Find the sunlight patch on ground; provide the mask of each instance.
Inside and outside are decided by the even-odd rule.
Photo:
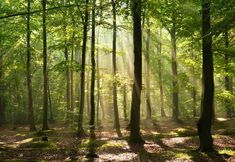
[[[33,141],[33,138],[30,138],[16,142],[16,144],[20,145],[23,144],[28,143]]]
[[[151,131],[152,134],[155,135],[159,135],[160,133],[155,131]]]
[[[174,137],[176,138],[162,139],[163,144],[164,144],[169,147],[174,147],[178,144],[185,144],[188,140],[192,139],[189,137]]]
[[[104,161],[120,161],[125,162],[136,161],[138,156],[137,154],[133,153],[128,153],[114,154],[106,153],[108,154],[104,153],[106,154],[98,155],[100,156],[98,157]]]
[[[126,146],[128,146],[129,147],[127,142],[123,140],[115,141],[117,140],[109,140],[111,141],[106,141],[108,142],[104,144],[100,147],[105,149],[106,148],[115,147],[122,148]]]
[[[226,149],[226,148],[222,150],[217,151],[220,153],[218,154],[226,154],[231,156],[235,156],[235,150],[230,149]]]
[[[192,158],[192,156],[191,156],[186,153],[178,153],[174,156],[178,159],[183,160],[188,160]]]
[[[227,119],[225,118],[215,118],[219,121],[227,121]]]
[[[154,153],[164,150],[161,146],[157,144],[152,141],[146,141],[145,145],[144,143],[144,148],[147,152],[152,153]]]

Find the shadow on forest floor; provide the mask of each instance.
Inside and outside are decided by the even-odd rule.
[[[17,130],[13,130],[6,128],[0,128],[1,135],[0,138],[0,160],[17,160],[28,161],[36,160],[38,161],[43,160],[52,161],[50,160],[61,161],[92,161],[96,162],[105,161],[132,161],[136,162],[163,161],[219,161],[235,161],[235,131],[232,125],[235,125],[235,120],[225,121],[216,121],[213,132],[214,144],[215,148],[219,152],[209,153],[208,154],[196,151],[198,144],[197,130],[195,128],[195,122],[187,120],[179,124],[174,122],[169,119],[165,119],[160,121],[142,121],[143,128],[141,132],[145,142],[143,145],[134,145],[127,142],[129,131],[125,129],[128,124],[126,121],[121,121],[122,129],[121,130],[123,137],[119,138],[113,128],[112,122],[108,121],[102,121],[103,126],[98,128],[96,131],[97,140],[90,144],[88,136],[81,139],[76,138],[70,129],[63,125],[52,125],[53,130],[42,132],[28,132],[26,127],[18,127]],[[93,159],[85,159],[89,146],[96,146],[96,154],[98,154],[99,158]],[[40,141],[44,135],[48,137],[48,141]]]

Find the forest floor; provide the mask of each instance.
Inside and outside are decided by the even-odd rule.
[[[129,131],[125,129],[128,125],[128,121],[121,121],[121,127],[122,137],[118,137],[113,127],[112,120],[102,121],[102,125],[96,129],[96,136],[97,140],[93,143],[89,142],[88,136],[81,139],[77,139],[71,128],[69,128],[64,125],[50,125],[51,130],[43,132],[29,132],[27,127],[23,126],[18,126],[16,130],[9,129],[9,125],[0,129],[0,161],[80,161],[78,162],[89,161],[101,162],[105,161],[148,162],[158,162],[165,161],[169,162],[174,161],[176,162],[185,161],[189,162],[194,161],[198,162],[207,161],[213,161],[217,162],[224,161],[235,161],[235,119],[228,120],[220,118],[215,121],[213,128],[214,145],[217,152],[209,153],[208,154],[196,151],[198,144],[198,139],[196,127],[196,120],[190,119],[185,119],[186,122],[176,123],[169,119],[153,121],[142,121],[141,126],[141,132],[146,144],[140,145],[132,145],[128,144]],[[99,158],[93,159],[87,159],[86,155],[90,146],[95,146],[95,151]],[[44,135],[48,137],[48,141],[40,141]]]

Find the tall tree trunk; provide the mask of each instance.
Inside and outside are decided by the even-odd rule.
[[[199,150],[204,151],[212,151],[213,149],[213,141],[211,133],[211,127],[213,115],[213,106],[214,94],[213,63],[212,42],[212,37],[210,33],[211,28],[210,25],[210,0],[202,0],[202,42],[203,60],[202,81],[202,102],[201,115],[197,127],[198,125],[198,131],[200,143]]]
[[[71,92],[70,97],[71,105],[70,103],[71,109],[71,114],[72,112],[71,116],[73,120],[74,114],[73,116],[74,108],[74,74],[73,69],[74,68],[70,69],[70,77],[71,81],[70,84],[71,82],[70,89],[71,87],[70,94]],[[72,65],[74,61],[75,45],[75,33],[73,29],[72,36],[72,46],[71,55],[71,59]],[[76,26],[75,25],[74,15],[72,15],[72,23],[74,30]]]
[[[197,86],[196,88],[197,83],[196,79],[195,68],[193,65],[191,68],[191,73],[192,83],[193,85],[191,93],[192,97],[192,103],[193,117],[196,117],[197,115],[196,106],[197,108]],[[194,40],[192,36],[192,40],[191,49],[192,47],[191,55],[192,59],[195,59],[194,51],[193,49],[195,41]]]
[[[5,120],[5,108],[4,95],[4,91],[3,76],[3,67],[2,56],[0,56],[0,125],[1,127]]]
[[[178,100],[178,77],[177,66],[176,49],[176,17],[175,12],[173,12],[172,18],[173,26],[172,26],[170,34],[171,38],[172,61],[172,88],[173,94],[172,92],[173,98],[173,119],[176,121],[180,120],[179,119],[178,115],[179,117]]]
[[[96,0],[93,0],[92,3],[92,26],[91,43],[91,79],[90,96],[90,109],[91,107],[90,114],[90,123],[89,121],[91,137],[95,136],[94,135],[95,123],[95,72],[96,68],[95,61],[95,6]]]
[[[163,43],[159,42],[158,49],[157,48],[158,60],[158,73],[159,81],[160,97],[160,101],[161,103],[160,102],[161,117],[166,117],[166,116],[164,108],[164,104],[163,91],[162,76],[162,44]],[[160,39],[161,41],[162,35],[162,30],[160,27],[159,31]]]
[[[197,115],[196,107],[197,105],[197,101],[196,103],[197,99],[197,91],[195,86],[193,86],[192,94],[193,104],[192,102],[193,112],[193,117],[196,117]],[[195,80],[194,77],[193,79]],[[195,83],[194,85],[196,85]]]
[[[226,51],[224,56],[225,66],[225,79],[224,77],[225,83],[225,90],[232,94],[231,84],[231,80],[229,74],[228,75],[229,71],[229,64],[230,60],[229,56],[227,52]],[[228,99],[225,100],[225,105],[227,116],[227,118],[231,118],[232,116],[232,104],[230,100]],[[224,34],[225,42],[225,47],[228,48],[229,46],[228,30],[227,32],[226,30]]]
[[[84,134],[83,123],[84,106],[85,96],[85,67],[86,55],[87,37],[87,30],[88,26],[89,12],[88,10],[89,0],[86,0],[85,18],[84,22],[83,23],[83,37],[82,54],[82,64],[80,76],[81,78],[80,91],[81,89],[79,110],[78,123],[78,130],[77,135],[80,136]]]
[[[131,6],[133,18],[133,31],[134,51],[134,81],[132,95],[131,111],[130,128],[130,142],[135,143],[143,143],[143,140],[140,134],[140,109],[141,99],[142,79],[142,41],[141,20],[141,0],[132,0]]]
[[[147,72],[146,76],[147,74],[146,79],[146,101],[147,115],[147,119],[151,119],[151,107],[150,92],[150,61],[149,57],[150,41],[150,33],[151,35],[150,24],[149,19],[148,17],[146,21],[147,25],[147,33],[146,48],[146,62],[147,66],[146,67]]]
[[[119,137],[123,136],[121,135],[119,119],[118,109],[117,98],[117,92],[116,75],[117,71],[116,62],[116,37],[117,33],[116,16],[116,1],[114,0],[112,0],[112,4],[113,20],[113,48],[112,55],[113,71],[113,98],[114,114],[114,126]]]
[[[49,121],[50,123],[54,123],[54,119],[52,107],[51,93],[50,89],[49,80],[48,78],[48,96],[49,108],[50,116],[49,117]]]
[[[68,11],[63,12],[63,21],[64,19],[63,26],[64,34],[63,32],[64,39],[63,37],[64,41],[64,54],[66,66],[65,65],[66,69],[65,73],[66,83],[66,113],[67,111],[66,116],[65,123],[70,123],[71,121],[71,93],[70,89],[71,91],[70,85],[71,87],[70,80],[70,69],[68,64],[69,60],[68,44],[67,35],[67,24],[66,20],[67,12]],[[66,4],[65,0],[63,2],[65,6]]]
[[[42,130],[47,130],[49,129],[48,124],[48,92],[47,87],[48,89],[47,69],[47,42],[46,25],[46,0],[42,0],[43,14],[43,81],[44,79],[43,86],[44,86],[43,93],[43,123]]]
[[[97,75],[97,105],[96,109],[97,115],[96,113],[97,119],[96,117],[97,121],[97,125],[99,122],[99,118],[100,114],[99,116],[100,108],[100,77],[99,62],[99,48],[97,48],[96,60],[97,64],[96,63]],[[101,6],[103,5],[103,1],[101,0],[100,3],[100,9],[99,13],[100,12],[99,14],[100,18],[99,23],[102,23],[103,15],[103,10]],[[97,44],[99,44],[99,39],[100,31],[100,27],[97,34]]]
[[[127,121],[128,120],[127,109],[127,94],[126,85],[124,82],[123,89],[123,107],[124,113],[123,111],[124,115],[124,120]]]
[[[30,34],[31,33],[30,28],[30,8],[31,8],[30,4],[30,0],[28,0],[27,3],[27,82],[28,98],[28,113],[29,127],[30,131],[35,131],[36,129],[34,121],[34,117],[33,102],[32,89],[31,72],[31,57]]]
[[[70,103],[71,105],[70,96],[71,94],[70,89],[71,91],[70,84],[70,71],[68,65],[69,58],[68,57],[68,49],[67,44],[66,42],[64,54],[66,63],[66,99],[67,107],[66,112],[67,110],[66,119],[66,123],[70,123],[71,117],[71,107]]]
[[[71,119],[73,119],[74,105],[74,76],[73,69],[70,69],[70,107]],[[72,46],[71,57],[71,61],[73,64],[74,60],[74,44]]]
[[[100,80],[99,65],[99,54],[98,56],[99,52],[97,51],[99,51],[97,48],[96,62],[97,62],[96,66],[97,72],[97,105],[96,110],[97,114],[96,115],[97,119],[96,117],[97,123],[98,125],[99,119],[99,115],[100,101]]]

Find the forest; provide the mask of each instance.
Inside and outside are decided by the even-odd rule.
[[[190,162],[218,162],[235,161],[235,11],[235,0],[55,0],[0,0],[0,161],[49,161],[140,162],[177,162],[181,161]]]

